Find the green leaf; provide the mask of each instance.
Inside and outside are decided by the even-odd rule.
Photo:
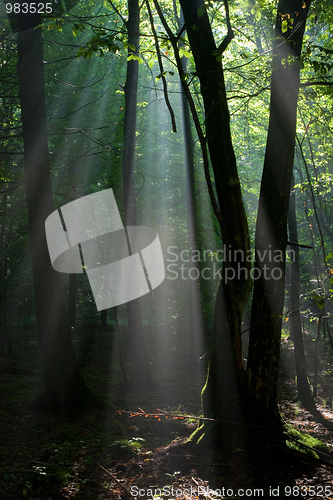
[[[197,10],[197,14],[199,18],[203,16],[205,12],[205,9],[204,4],[201,4]]]
[[[72,33],[73,31],[73,35],[76,36],[81,32],[86,29],[85,25],[81,23],[74,23]]]
[[[184,48],[180,48],[179,50],[179,54],[181,58],[182,57],[190,58],[191,56],[190,52],[189,52],[185,49]]]
[[[158,81],[161,77],[166,75],[167,73],[165,70],[164,72],[159,74],[159,75],[156,76],[156,81]]]
[[[333,257],[333,252],[331,252],[331,253],[327,255],[325,259],[326,261],[326,262]]]
[[[325,303],[325,298],[324,298],[315,292],[314,292],[311,294],[311,298],[316,304],[320,309],[322,309]]]
[[[283,20],[281,24],[281,29],[282,33],[286,33],[288,29],[288,22],[287,20]]]
[[[132,44],[130,44],[126,42],[124,42],[124,48],[126,49],[128,48],[132,50],[133,51],[137,50],[136,49],[134,45]]]
[[[143,59],[139,56],[133,55],[135,54],[131,54],[127,57],[127,61],[136,60],[140,63],[138,64],[143,64]]]

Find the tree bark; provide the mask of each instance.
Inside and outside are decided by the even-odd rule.
[[[124,87],[125,95],[124,142],[124,147],[122,163],[123,185],[123,194],[125,218],[125,226],[134,226],[136,223],[136,202],[134,172],[135,164],[136,120],[137,94],[139,64],[137,59],[127,60],[127,67],[126,82]],[[131,379],[132,385],[146,387],[152,384],[145,355],[144,335],[143,330],[141,310],[139,298],[127,303],[127,311],[128,325],[130,340],[130,350],[133,367]],[[128,32],[128,56],[133,55],[137,56],[139,52],[139,43],[140,9],[138,0],[128,0],[128,5],[129,17],[126,25]]]
[[[125,96],[124,136],[124,146],[122,162],[123,186],[123,193],[125,217],[125,225],[135,225],[136,221],[135,186],[134,179],[135,157],[136,125],[137,89],[138,85],[138,60],[133,59],[127,61],[127,67],[126,80],[124,88]],[[139,51],[139,16],[140,12],[138,0],[128,0],[128,5],[129,17],[126,25],[128,32],[128,56],[132,55],[137,56]]]
[[[290,299],[290,305],[291,313],[290,317],[291,335],[294,346],[295,359],[297,380],[298,400],[302,402],[306,407],[314,407],[314,401],[311,392],[307,376],[301,320],[300,307],[300,280],[299,257],[298,237],[296,212],[295,193],[293,189],[294,183],[294,179],[292,182],[292,190],[290,196],[290,200],[288,220],[289,232],[289,240],[297,245],[291,245],[295,258],[291,262],[291,276]]]
[[[77,275],[75,274],[69,274],[69,279],[68,302],[67,308],[68,320],[68,324],[70,328],[74,327],[76,322],[76,306],[77,284]]]
[[[206,121],[206,137],[213,169],[218,200],[221,213],[220,225],[225,251],[221,282],[217,293],[214,317],[213,343],[207,379],[203,394],[204,417],[232,420],[242,419],[240,404],[240,393],[243,381],[243,360],[241,340],[241,326],[244,308],[251,288],[250,263],[246,260],[250,247],[248,225],[242,198],[234,151],[231,138],[229,112],[227,103],[223,69],[218,49],[215,43],[206,10],[203,3],[198,4],[195,0],[180,0],[184,14],[188,36],[196,66],[196,73],[199,78],[204,105]],[[228,438],[219,426],[212,426],[217,429],[211,433],[214,440]],[[206,423],[202,430],[193,435],[193,439],[200,440],[204,432],[213,430],[211,424]]]
[[[194,163],[194,142],[192,132],[191,117],[189,104],[184,91],[182,83],[180,81],[181,107],[181,111],[184,140],[186,191],[187,227],[187,237],[189,253],[189,260],[191,267],[199,268],[198,264],[193,257],[193,251],[197,249],[197,225],[196,216],[197,210],[195,186]],[[199,280],[189,280],[189,317],[190,321],[189,336],[189,345],[190,363],[194,366],[198,363],[199,351],[201,347],[201,335],[203,328],[201,311],[202,311],[200,296],[200,291]],[[182,10],[180,8],[180,17],[178,17],[176,3],[174,0],[174,8],[175,16],[177,20],[178,28],[181,29],[184,23],[184,18]],[[181,62],[184,74],[187,72],[187,57],[182,57]],[[179,47],[184,47],[184,41],[179,41]]]
[[[42,365],[45,385],[45,389],[40,402],[52,409],[73,407],[84,399],[90,393],[78,370],[67,321],[63,290],[60,275],[52,268],[47,246],[45,230],[45,220],[54,209],[51,186],[46,123],[47,123],[44,90],[43,46],[41,30],[33,27],[40,24],[40,15],[31,17],[31,24],[26,24],[26,20],[19,19],[18,47],[19,61],[18,66],[19,88],[23,133],[26,194],[28,213],[37,323],[42,356]]]
[[[270,116],[265,158],[261,186],[256,231],[254,288],[247,372],[249,390],[256,407],[256,414],[269,426],[273,421],[280,422],[277,404],[277,387],[279,368],[281,328],[284,301],[285,257],[287,238],[287,223],[290,189],[293,167],[295,143],[297,104],[299,88],[299,60],[306,20],[311,0],[280,0],[278,5],[273,56],[273,68],[271,82]],[[290,27],[290,18],[294,19],[292,28],[282,32],[284,22]]]
[[[107,315],[108,310],[106,309],[101,311],[100,319],[101,321],[101,327],[104,331],[105,330],[107,329],[107,321],[108,313]]]

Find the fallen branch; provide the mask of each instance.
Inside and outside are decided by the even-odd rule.
[[[130,490],[123,485],[115,476],[102,466],[103,465],[98,464],[100,468],[110,476],[122,489],[126,491],[127,494],[132,495]]]
[[[295,438],[290,435],[285,431],[276,431],[263,426],[239,422],[203,417],[198,417],[190,415],[182,414],[184,415],[173,415],[165,411],[158,408],[156,413],[148,413],[139,407],[138,408],[139,412],[136,412],[124,410],[117,410],[118,414],[125,413],[129,413],[130,418],[140,416],[158,418],[158,422],[162,419],[160,417],[175,419],[191,419],[204,421],[219,422],[228,424],[248,427],[260,429],[264,429],[284,437],[288,440],[292,440],[300,446],[313,451],[318,454],[319,453],[331,459],[330,455],[320,450],[311,447],[299,441]],[[325,460],[326,459],[317,458],[307,455],[305,456],[321,463],[333,469],[333,464]]]

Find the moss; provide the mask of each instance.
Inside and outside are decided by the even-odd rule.
[[[315,458],[319,458],[315,450],[320,451],[329,452],[329,448],[323,442],[316,438],[308,434],[303,433],[290,425],[286,425],[284,429],[286,434],[294,439],[290,440],[286,439],[286,443],[289,448],[311,456]],[[297,439],[297,442],[293,441]]]

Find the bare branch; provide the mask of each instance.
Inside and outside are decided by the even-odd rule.
[[[154,37],[155,43],[161,75],[163,85],[165,102],[169,110],[171,119],[173,132],[177,133],[177,130],[174,113],[168,97],[167,83],[164,75],[164,71],[162,59],[160,49],[156,32],[153,18],[149,3],[149,0],[146,0],[146,3],[149,17],[152,30]]]
[[[110,476],[120,487],[126,491],[126,493],[132,496],[132,494],[130,490],[123,485],[119,479],[102,466],[103,465],[98,464],[100,468]]]
[[[127,27],[127,22],[115,5],[113,3],[111,0],[108,0],[109,3],[120,18],[126,27]]]
[[[230,19],[228,0],[223,0],[224,2],[225,9],[226,13],[226,22],[228,31],[227,34],[221,43],[218,48],[218,52],[222,55],[228,46],[231,41],[234,37],[234,33],[231,26]]]
[[[318,228],[318,230],[320,235],[322,250],[324,259],[324,263],[326,271],[328,271],[328,267],[326,259],[326,256],[325,245],[318,214],[317,205],[314,194],[313,187],[310,175],[308,166],[301,143],[297,134],[296,135],[296,139],[298,144],[302,159],[304,164],[307,177],[309,184],[311,194],[312,202],[313,207]],[[306,130],[306,134],[307,136],[307,132]]]
[[[300,87],[302,88],[314,85],[315,86],[319,86],[323,85],[324,86],[333,86],[333,81],[312,81],[314,82],[309,81],[308,82],[300,83]]]
[[[287,240],[287,245],[300,247],[302,248],[313,249],[313,246],[306,245],[292,242],[288,241]]]

